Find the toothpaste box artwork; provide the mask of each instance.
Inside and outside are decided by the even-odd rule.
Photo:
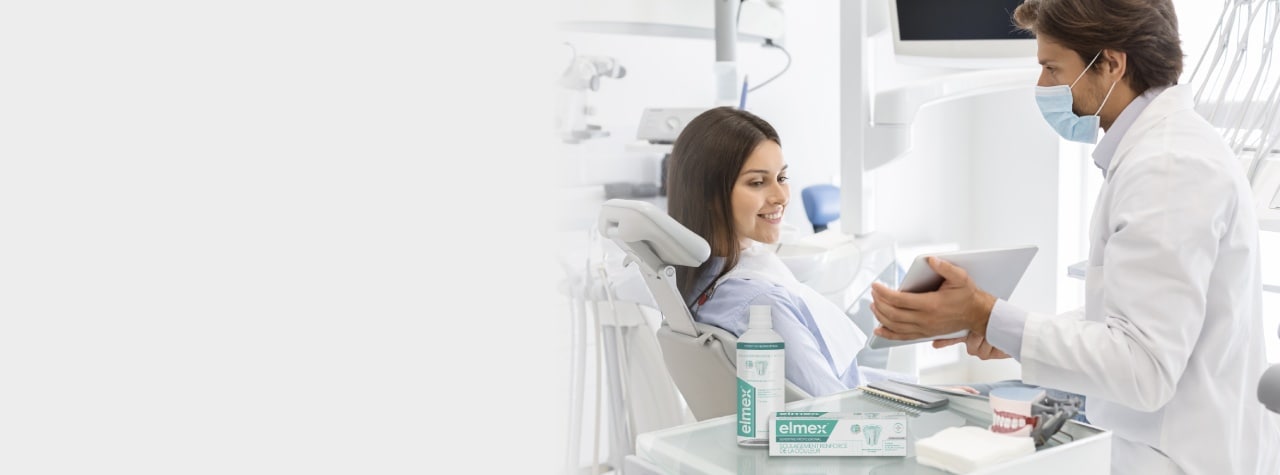
[[[907,415],[902,412],[784,412],[775,413],[770,433],[769,456],[905,456],[907,441]]]

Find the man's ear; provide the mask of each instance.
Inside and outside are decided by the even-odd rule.
[[[1110,77],[1117,79],[1124,77],[1127,70],[1127,53],[1121,51],[1109,49],[1104,49],[1101,56],[1098,61],[1100,64],[1100,71]]]

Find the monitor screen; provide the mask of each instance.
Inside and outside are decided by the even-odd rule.
[[[895,55],[923,60],[931,58],[941,61],[950,61],[953,66],[963,66],[965,62],[976,67],[985,65],[984,61],[1015,60],[1009,64],[1032,65],[1020,60],[1035,58],[1035,39],[1029,33],[1019,30],[1012,22],[1012,12],[1024,0],[889,0]]]

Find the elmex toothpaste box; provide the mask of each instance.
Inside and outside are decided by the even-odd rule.
[[[907,415],[903,412],[784,412],[775,413],[770,433],[769,456],[905,456],[907,441]]]

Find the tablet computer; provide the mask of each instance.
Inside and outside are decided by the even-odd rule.
[[[1038,250],[1037,246],[1031,246],[922,254],[913,261],[898,287],[898,291],[911,292],[930,292],[939,289],[944,279],[934,272],[925,260],[930,256],[937,257],[949,262],[965,270],[978,287],[999,299],[1008,300]],[[941,339],[958,338],[967,335],[967,329],[954,333],[927,338],[908,340],[892,340],[870,335],[868,346],[873,349],[879,349]]]

